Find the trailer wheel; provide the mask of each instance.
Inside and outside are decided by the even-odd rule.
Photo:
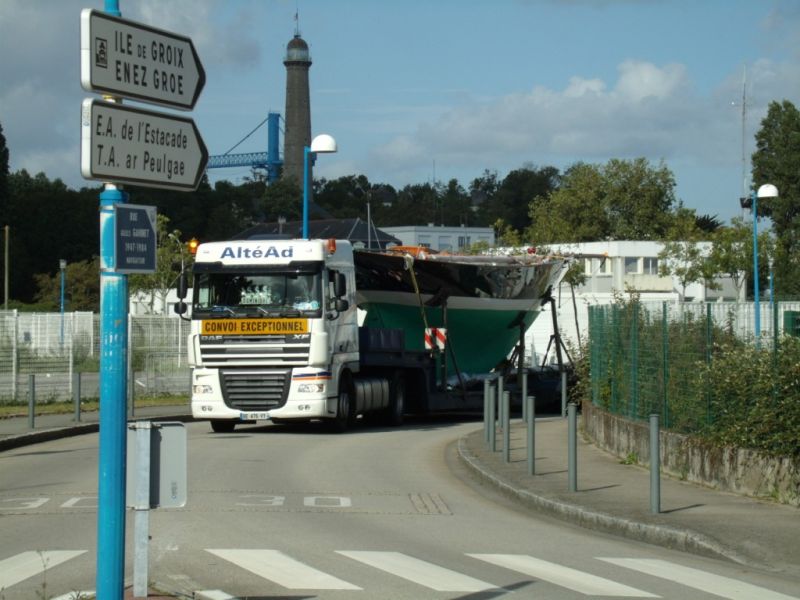
[[[340,384],[337,405],[337,415],[333,420],[332,424],[335,431],[340,432],[346,431],[355,421],[355,409],[353,393],[349,384],[349,380],[343,379]]]
[[[210,421],[212,430],[216,433],[228,433],[233,432],[236,424],[236,422],[232,420],[215,420]]]
[[[405,411],[405,382],[401,371],[397,371],[393,376],[390,385],[390,396],[389,405],[387,413],[387,423],[391,426],[398,426],[402,425]]]

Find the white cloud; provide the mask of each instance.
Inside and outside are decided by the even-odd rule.
[[[416,160],[419,165],[427,165],[433,156],[447,164],[473,164],[477,170],[533,159],[538,164],[578,160],[601,161],[613,157],[649,156],[658,159],[671,156],[679,152],[694,156],[702,154],[706,145],[702,140],[705,123],[713,117],[708,100],[693,95],[686,68],[677,64],[660,66],[644,61],[628,60],[619,65],[617,81],[605,82],[597,78],[572,77],[564,89],[558,90],[537,86],[527,93],[510,94],[498,99],[445,111],[436,118],[420,124],[414,136],[397,137],[376,151],[375,156],[402,158],[406,165]]]
[[[622,63],[619,67],[620,77],[614,89],[614,93],[634,103],[648,98],[665,99],[673,96],[688,84],[685,66],[673,64],[660,68],[648,62],[629,60]]]

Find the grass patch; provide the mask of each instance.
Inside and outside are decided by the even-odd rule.
[[[134,408],[140,408],[154,406],[162,406],[189,405],[189,395],[165,394],[161,395],[135,397]],[[61,414],[72,414],[75,410],[73,400],[64,402],[49,402],[36,405],[35,415]],[[27,402],[0,404],[0,418],[15,417],[23,417],[28,415],[28,407]],[[99,402],[97,398],[81,400],[81,412],[90,412],[99,410]]]

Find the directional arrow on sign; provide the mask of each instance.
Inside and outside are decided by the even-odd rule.
[[[82,106],[81,149],[81,169],[83,178],[174,190],[191,191],[197,189],[208,160],[208,151],[193,120],[189,118],[91,99],[85,99]]]
[[[81,14],[81,83],[84,89],[190,111],[194,106],[205,83],[205,73],[193,44],[190,38],[117,17],[91,9],[83,9]]]

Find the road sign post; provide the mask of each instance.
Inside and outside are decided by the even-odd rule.
[[[81,84],[85,90],[130,98],[136,100],[184,110],[192,110],[205,84],[205,73],[191,39],[187,37],[90,9],[84,9],[81,13]]]
[[[101,375],[97,534],[97,598],[122,598],[125,557],[126,398],[128,354],[128,272],[142,272],[138,267],[155,263],[155,223],[137,240],[125,240],[118,246],[123,231],[129,231],[133,239],[132,215],[140,213],[118,208],[128,197],[116,184],[128,184],[185,191],[196,190],[209,156],[193,120],[120,105],[122,97],[183,110],[192,110],[205,83],[205,74],[190,38],[120,18],[119,0],[104,0],[104,12],[86,9],[81,12],[80,48],[82,85],[85,90],[102,93],[110,102],[87,100],[82,105],[81,166],[83,177],[107,182],[100,196]],[[130,228],[119,222],[128,216]],[[152,245],[142,241],[146,236]]]
[[[84,178],[183,191],[194,191],[199,184],[208,159],[208,152],[200,134],[192,119],[91,99],[84,99],[82,107],[81,132],[81,171]]]
[[[128,204],[116,204],[115,208],[115,273],[153,273],[156,269],[157,223],[157,216],[156,207]]]

